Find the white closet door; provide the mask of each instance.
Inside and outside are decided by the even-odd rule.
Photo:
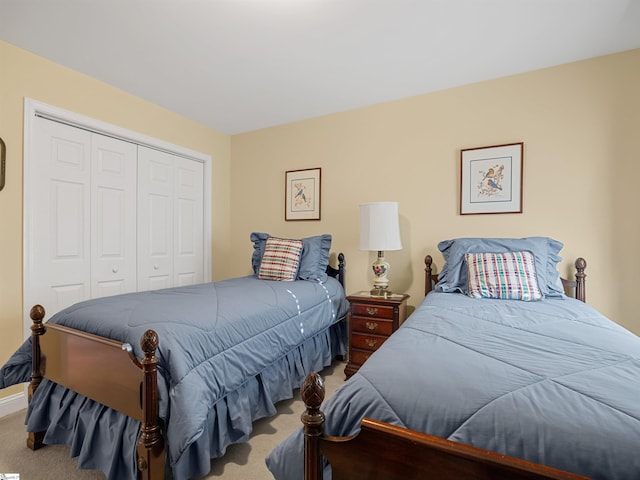
[[[30,238],[30,290],[39,302],[46,302],[47,314],[52,314],[73,303],[90,298],[136,291],[136,145],[42,118],[35,118],[34,154],[35,160],[29,180]]]
[[[92,204],[91,227],[92,264],[91,271],[92,298],[137,291],[136,274],[136,223],[137,145],[102,135],[92,134]]]
[[[72,304],[95,297],[210,281],[211,230],[210,157],[175,146],[175,154],[141,146],[156,144],[153,139],[113,127],[46,105],[26,100],[25,117],[24,201],[24,288],[25,314],[35,302],[44,305],[48,317]],[[167,144],[158,141],[158,147],[167,148]],[[26,319],[26,333],[31,323]],[[57,121],[46,118],[65,119]]]
[[[50,315],[76,302],[90,298],[90,271],[91,265],[90,230],[91,136],[89,132],[37,117],[34,126],[33,157],[38,161],[32,166],[30,175],[27,179],[29,190],[29,221],[30,249],[28,253],[29,287],[31,298],[37,298]]]
[[[138,291],[200,283],[204,281],[204,171],[202,163],[164,152],[140,146],[138,150]]]
[[[203,221],[204,211],[204,186],[203,182],[204,174],[204,165],[199,162],[181,157],[175,157],[174,222],[174,248],[173,265],[175,285],[191,285],[195,283],[202,283],[204,278],[203,250],[204,246],[204,225]]]
[[[204,276],[203,253],[204,233],[203,212],[203,188],[204,168],[203,163],[181,157],[175,157],[174,234],[174,285],[179,286],[202,283]]]
[[[139,145],[138,150],[138,265],[137,274],[139,291],[173,287],[173,191],[174,177],[173,168],[174,156],[164,152],[145,147]]]

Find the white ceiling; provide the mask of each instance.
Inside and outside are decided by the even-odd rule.
[[[0,0],[0,39],[59,63],[223,132],[235,134],[503,76],[640,47],[640,0]]]

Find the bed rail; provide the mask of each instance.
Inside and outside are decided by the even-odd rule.
[[[564,289],[573,293],[574,298],[583,302],[586,302],[585,280],[586,276],[585,271],[587,264],[585,259],[579,256],[574,263],[576,271],[575,276],[575,280],[572,280],[561,278]],[[426,255],[424,260],[425,266],[425,296],[430,292],[438,281],[438,275],[433,272],[433,260],[431,255]]]
[[[155,331],[147,330],[142,337],[140,344],[144,354],[142,361],[138,361],[129,345],[56,324],[43,323],[45,309],[38,304],[29,311],[32,322],[32,373],[28,391],[30,400],[44,377],[141,422],[141,434],[137,448],[137,466],[140,480],[164,479],[165,453],[159,418],[159,403],[157,379],[157,358],[155,354],[158,344],[158,337]],[[43,446],[44,432],[28,432],[27,446],[34,450]]]
[[[304,425],[304,480],[322,480],[323,456],[331,464],[333,480],[435,480],[445,478],[452,480],[466,480],[471,478],[478,480],[586,480],[586,477],[477,448],[366,418],[362,420],[360,433],[350,437],[333,437],[323,435],[324,413],[319,409],[325,394],[322,379],[317,373],[311,373],[304,382],[301,393],[306,409],[301,418]]]

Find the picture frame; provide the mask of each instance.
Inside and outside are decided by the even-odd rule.
[[[474,148],[462,149],[460,155],[460,215],[483,214],[522,213],[524,142]]]
[[[311,168],[308,169],[285,171],[285,221],[312,220],[321,220],[321,168]]]
[[[6,158],[6,146],[1,137],[0,139],[0,192],[4,188],[5,184],[5,178]]]

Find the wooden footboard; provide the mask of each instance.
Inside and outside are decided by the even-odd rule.
[[[306,409],[301,418],[304,425],[305,450],[304,480],[322,480],[323,456],[331,464],[333,480],[437,480],[441,479],[456,480],[551,480],[586,480],[586,477],[458,443],[366,418],[362,420],[360,433],[350,437],[332,437],[323,435],[324,414],[319,410],[325,394],[322,379],[318,374],[312,373],[306,378],[301,393]]]
[[[585,271],[587,264],[585,259],[580,257],[575,261],[574,265],[576,269],[575,280],[573,280],[562,278],[561,279],[565,292],[572,292],[574,298],[583,302],[586,302],[585,280],[586,276]],[[433,258],[427,254],[424,260],[425,266],[425,296],[430,292],[438,281],[438,275],[433,272]]]
[[[141,434],[137,449],[137,459],[138,477],[142,480],[164,480],[165,456],[164,445],[159,418],[159,404],[157,380],[157,359],[155,355],[159,340],[155,331],[147,330],[143,336],[140,344],[145,356],[140,363],[134,355],[130,345],[55,324],[43,323],[45,312],[43,306],[37,305],[31,309],[33,358],[31,380],[28,391],[29,399],[33,396],[43,377],[116,410],[141,422]],[[42,446],[43,432],[29,432],[27,442],[29,448],[36,449]]]

